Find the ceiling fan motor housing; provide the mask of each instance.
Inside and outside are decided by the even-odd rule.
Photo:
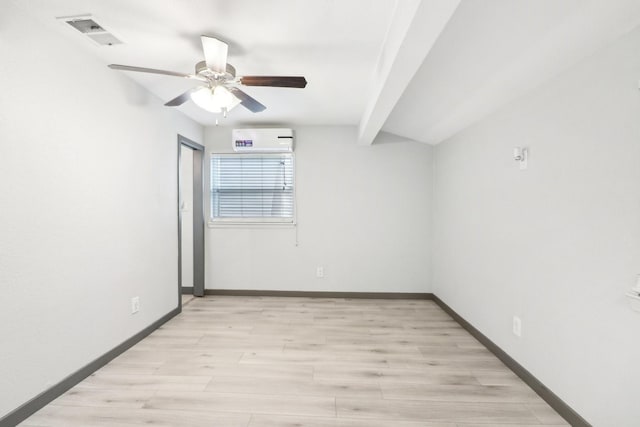
[[[226,72],[223,74],[217,73],[208,68],[205,61],[201,61],[196,64],[195,69],[196,74],[204,77],[217,78],[217,80],[233,80],[236,76],[236,72],[235,67],[228,63],[226,65]]]

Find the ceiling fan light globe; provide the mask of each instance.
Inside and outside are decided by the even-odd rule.
[[[204,87],[198,89],[191,93],[191,99],[201,108],[214,113],[221,113],[225,109],[229,111],[240,103],[240,100],[238,99],[223,86],[217,86],[213,89]]]
[[[211,89],[206,87],[201,87],[191,93],[191,98],[194,102],[198,106],[203,109],[212,112],[217,113],[221,112],[220,106],[215,103],[213,98],[213,94]]]
[[[233,95],[223,86],[216,86],[212,93],[213,99],[214,97],[214,102],[222,107],[229,105],[233,99]]]

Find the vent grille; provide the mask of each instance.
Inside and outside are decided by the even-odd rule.
[[[96,33],[106,32],[107,31],[92,19],[79,19],[75,20],[66,21],[68,24],[75,28],[83,34]]]
[[[105,46],[109,46],[123,43],[119,39],[109,32],[102,26],[93,19],[85,15],[84,16],[68,17],[63,17],[59,18],[98,44]]]

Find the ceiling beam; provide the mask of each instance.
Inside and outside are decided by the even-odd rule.
[[[419,142],[407,137],[384,131],[380,131],[374,139],[373,144],[381,144],[392,143],[415,142]]]
[[[461,0],[402,0],[398,1],[381,51],[373,78],[371,97],[359,124],[358,135],[358,144],[370,146],[391,112],[458,6]]]

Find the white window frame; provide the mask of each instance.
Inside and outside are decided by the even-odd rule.
[[[209,185],[208,208],[208,225],[210,228],[223,227],[255,227],[259,228],[264,227],[295,227],[297,224],[297,193],[296,160],[294,153],[269,153],[265,152],[247,153],[230,153],[226,152],[222,153],[216,152],[210,153],[208,171]],[[218,218],[213,218],[212,203],[213,196],[212,179],[212,159],[215,157],[236,157],[243,156],[247,157],[259,155],[260,156],[280,156],[283,154],[291,155],[292,161],[293,187],[293,216],[289,218],[248,217]]]

